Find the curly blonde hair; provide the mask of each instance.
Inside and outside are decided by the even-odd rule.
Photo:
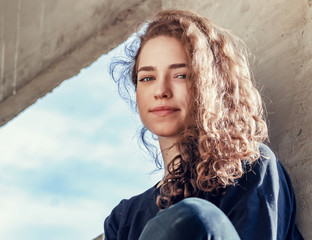
[[[142,47],[148,40],[162,35],[176,38],[184,45],[187,56],[192,87],[190,112],[188,114],[189,126],[179,137],[176,145],[180,154],[170,161],[167,167],[168,172],[163,181],[157,201],[158,208],[166,208],[182,199],[193,196],[198,196],[203,192],[210,192],[214,193],[230,185],[234,185],[237,179],[241,177],[244,172],[243,163],[251,164],[259,158],[259,144],[267,139],[267,126],[264,120],[264,114],[261,97],[253,82],[248,63],[248,51],[244,43],[229,31],[215,24],[208,19],[190,11],[182,10],[162,10],[148,24],[146,31],[141,37],[140,47],[135,57],[135,63],[132,70],[132,80],[135,87],[137,83],[137,69],[136,62]]]

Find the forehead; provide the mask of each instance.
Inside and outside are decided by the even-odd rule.
[[[162,36],[158,36],[147,41],[143,46],[139,55],[138,60],[137,66],[150,66],[167,65],[175,63],[187,63],[187,59],[186,55],[185,50],[181,42],[177,39],[173,37]]]

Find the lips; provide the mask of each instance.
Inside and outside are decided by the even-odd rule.
[[[180,110],[181,109],[175,108],[177,107],[163,106],[158,106],[156,107],[151,109],[150,112],[156,115],[161,116],[165,116],[176,112]]]

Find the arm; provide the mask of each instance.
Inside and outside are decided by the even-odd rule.
[[[121,201],[112,211],[110,215],[105,219],[104,224],[104,239],[107,240],[117,240],[117,235],[119,227],[120,219],[122,212],[123,205],[123,201]]]

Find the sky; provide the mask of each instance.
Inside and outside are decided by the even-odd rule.
[[[104,220],[121,199],[128,198],[142,192],[151,187],[159,181],[163,173],[159,171],[155,173],[155,165],[152,158],[141,150],[137,138],[137,133],[141,125],[137,115],[130,108],[118,95],[117,87],[109,74],[108,67],[112,56],[121,53],[114,51],[101,57],[89,67],[83,70],[76,76],[65,81],[58,87],[24,111],[0,129],[0,239],[13,240],[19,239],[28,240],[44,239],[49,240],[79,240],[92,239],[103,233],[103,224]]]

